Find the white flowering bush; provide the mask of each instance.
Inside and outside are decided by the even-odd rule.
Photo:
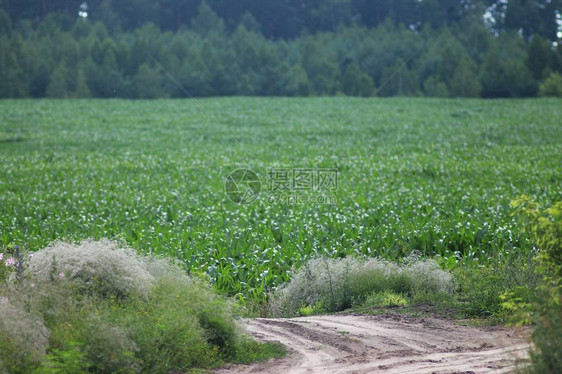
[[[433,260],[429,260],[425,261],[417,261],[409,263],[402,269],[411,279],[411,283],[412,293],[428,292],[431,293],[452,293],[454,290],[454,283],[452,274],[441,269],[439,265]]]
[[[80,287],[86,290],[100,293],[108,296],[127,297],[133,294],[146,297],[154,283],[154,277],[150,274],[146,262],[130,249],[119,248],[116,243],[106,240],[100,241],[85,241],[78,245],[61,242],[57,242],[49,247],[35,253],[28,263],[27,272],[34,282],[46,282],[51,281],[55,278],[66,278],[73,281]]]
[[[420,294],[452,293],[454,289],[452,275],[441,269],[434,260],[410,260],[401,265],[383,260],[351,257],[342,259],[317,258],[309,261],[302,267],[293,272],[291,281],[279,288],[272,298],[271,309],[272,314],[276,315],[289,316],[297,314],[300,309],[307,306],[313,306],[328,312],[339,311],[350,307],[355,303],[364,300],[368,295],[378,292],[388,291],[413,296]]]

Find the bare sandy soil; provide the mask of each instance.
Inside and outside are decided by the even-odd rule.
[[[244,321],[247,331],[258,340],[280,342],[288,348],[289,354],[286,358],[250,365],[238,365],[219,370],[219,374],[236,373],[279,373],[283,374],[304,373],[501,373],[513,372],[527,363],[529,331],[503,328],[481,328],[462,326],[448,320],[432,318],[422,318],[396,314],[378,316],[362,315],[332,315],[305,317],[290,319],[250,319]]]

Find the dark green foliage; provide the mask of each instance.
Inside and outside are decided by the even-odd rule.
[[[516,56],[503,56],[497,51],[492,49],[486,57],[481,67],[482,97],[507,97],[530,96],[536,95],[537,88],[537,84],[529,70],[522,59],[517,59]]]
[[[147,63],[142,63],[133,79],[132,85],[135,98],[148,99],[156,98],[165,96],[166,93],[163,88],[164,78],[157,69],[151,68]]]
[[[13,98],[25,96],[27,94],[25,84],[25,73],[21,65],[18,60],[16,45],[17,39],[10,39],[5,36],[0,36],[0,97],[13,97]]]
[[[321,95],[332,94],[335,92],[337,79],[339,74],[335,56],[325,46],[319,38],[310,37],[306,37],[303,41],[301,52],[301,63],[307,74],[311,91],[314,95]]]
[[[87,98],[91,97],[91,92],[89,89],[87,82],[86,76],[83,68],[79,68],[77,75],[76,84],[75,96],[79,98]]]
[[[206,35],[212,32],[215,33],[222,33],[224,26],[223,22],[206,2],[207,1],[203,0],[199,6],[197,10],[197,15],[192,21],[192,29],[202,35]]]
[[[511,203],[516,210],[517,214],[522,218],[524,230],[529,233],[534,243],[539,249],[537,257],[537,275],[541,277],[541,282],[535,291],[536,297],[531,306],[533,322],[536,326],[532,336],[534,344],[531,354],[533,364],[530,371],[534,373],[554,373],[559,371],[562,366],[562,201],[557,202],[548,207],[543,207],[527,196],[523,195]]]
[[[539,80],[546,77],[545,75],[544,77],[545,71],[555,69],[556,56],[551,44],[549,41],[544,39],[537,35],[530,42],[527,60],[527,66],[533,74],[534,78]]]
[[[345,73],[342,79],[342,90],[346,95],[355,96],[370,96],[373,92],[374,88],[372,79],[369,75],[362,71],[360,69],[356,64],[350,64],[346,69]]]
[[[419,90],[419,81],[417,73],[409,69],[407,64],[400,58],[398,58],[393,65],[384,68],[382,74],[380,85],[380,91],[377,93],[383,96],[413,96],[417,94]]]
[[[286,86],[287,93],[292,96],[305,96],[309,95],[311,91],[307,73],[302,67],[301,65],[295,65],[290,71],[288,75]]]
[[[451,96],[456,97],[479,97],[482,89],[482,86],[479,80],[477,69],[477,66],[471,61],[465,58],[455,69],[454,73],[450,81],[450,88]]]
[[[487,8],[495,18],[493,31],[520,30],[525,38],[537,33],[552,41],[556,40],[557,25],[555,15],[561,8],[561,0],[532,0],[505,2],[478,0],[467,2],[455,0],[324,0],[320,1],[286,0],[247,0],[243,1],[207,0],[204,10],[201,6],[202,0],[89,0],[88,19],[105,23],[109,29],[130,31],[148,22],[156,23],[162,29],[176,31],[191,24],[202,13],[209,15],[213,13],[224,19],[226,25],[234,25],[241,21],[253,26],[262,25],[261,30],[267,38],[295,38],[305,30],[312,32],[332,31],[341,25],[357,24],[368,27],[377,27],[389,19],[396,23],[420,29],[425,23],[436,29],[466,21],[480,21]],[[76,18],[81,1],[43,1],[39,6],[31,1],[11,1],[0,2],[4,10],[15,24],[25,19],[39,21],[50,17],[66,27],[71,27]],[[256,21],[249,21],[248,14]],[[216,17],[204,17],[209,21]]]
[[[265,0],[258,5],[250,1],[241,5],[220,0],[176,2],[169,0],[152,1],[140,0],[106,0],[88,2],[90,10],[88,19],[73,19],[70,5],[63,7],[65,14],[53,12],[46,16],[40,12],[23,12],[25,7],[11,5],[10,11],[0,13],[0,25],[6,32],[0,34],[0,45],[2,69],[0,73],[0,97],[109,97],[140,98],[241,95],[250,96],[322,96],[342,93],[355,96],[369,96],[374,93],[389,96],[517,97],[536,95],[538,84],[552,72],[562,73],[561,48],[555,49],[543,26],[535,29],[536,35],[523,38],[506,26],[496,25],[496,30],[487,29],[479,20],[481,7],[463,8],[456,2],[420,1],[378,2],[368,4],[358,0],[323,1],[305,6],[295,0],[275,4]],[[541,17],[551,13],[553,1],[540,9]],[[61,66],[65,66],[66,86],[61,78]],[[501,18],[507,9],[500,9],[497,16]],[[520,23],[511,16],[510,26]],[[14,24],[7,14],[19,20]],[[360,10],[363,18],[353,13]]]
[[[68,76],[66,68],[62,65],[59,65],[54,71],[50,79],[50,82],[46,90],[46,96],[54,98],[64,98],[68,96],[69,89],[68,88],[68,81],[67,83]]]
[[[0,35],[5,35],[11,32],[12,26],[12,24],[9,15],[2,9],[0,9]]]
[[[423,90],[426,95],[432,97],[448,97],[449,93],[446,84],[438,77],[434,76],[430,76],[430,77],[426,79],[423,85]]]

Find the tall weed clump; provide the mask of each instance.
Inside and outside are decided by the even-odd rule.
[[[558,202],[549,208],[543,208],[527,196],[522,196],[512,202],[512,206],[516,209],[516,214],[520,215],[523,219],[525,231],[529,233],[538,249],[537,264],[537,272],[542,278],[538,288],[537,301],[530,305],[531,319],[536,324],[532,336],[534,346],[531,356],[533,363],[530,371],[536,373],[550,373],[559,372],[562,367],[562,202]],[[524,309],[529,308],[525,304]]]
[[[530,303],[537,299],[536,290],[541,281],[541,277],[537,272],[537,265],[533,258],[535,251],[515,251],[499,258],[491,259],[489,263],[485,265],[461,266],[454,269],[453,273],[457,287],[458,303],[457,307],[462,314],[468,317],[490,317],[492,322],[504,323],[518,319],[516,310],[508,305],[517,299],[517,303]]]
[[[299,309],[310,307],[315,307],[327,312],[341,311],[364,299],[371,294],[388,291],[398,294],[406,294],[412,297],[430,294],[447,294],[453,292],[453,280],[451,274],[441,269],[434,260],[408,260],[403,264],[399,264],[377,259],[357,258],[350,257],[341,259],[318,258],[310,260],[303,266],[295,271],[290,281],[278,289],[272,298],[271,311],[274,315],[292,316],[298,313]]]
[[[29,258],[21,278],[9,274],[0,284],[0,373],[9,372],[67,373],[84,372],[109,373],[157,373],[184,372],[196,368],[210,368],[227,361],[245,360],[251,347],[255,358],[268,354],[261,346],[243,337],[230,304],[214,292],[204,281],[190,277],[182,269],[166,260],[142,257],[109,241],[86,241],[81,244],[56,243]],[[280,352],[269,349],[276,355]]]

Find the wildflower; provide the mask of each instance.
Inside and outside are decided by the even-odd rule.
[[[59,275],[59,279],[65,279],[65,273],[64,272],[60,272]]]
[[[5,253],[0,253],[0,261],[2,261],[4,254]]]
[[[9,266],[15,266],[16,264],[16,260],[12,257],[11,257],[4,261],[5,266],[11,267]]]
[[[8,304],[9,300],[7,297],[0,297],[0,304]]]

